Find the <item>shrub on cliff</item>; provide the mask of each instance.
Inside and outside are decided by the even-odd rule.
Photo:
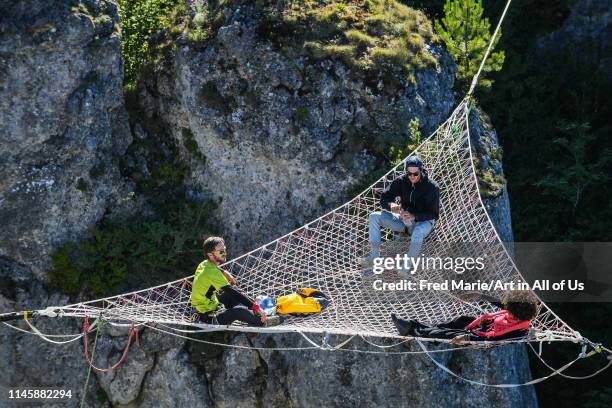
[[[128,91],[136,88],[142,68],[154,62],[158,56],[157,48],[165,31],[172,30],[179,18],[186,15],[186,8],[183,0],[118,0],[121,32],[122,33],[121,42],[122,55],[124,63],[124,82]]]
[[[49,274],[50,283],[55,288],[68,295],[74,295],[85,292],[92,296],[105,296],[135,288],[143,288],[189,275],[202,257],[200,248],[201,236],[212,231],[208,221],[211,211],[217,206],[208,200],[203,202],[184,202],[169,205],[156,216],[146,217],[140,215],[111,221],[104,221],[96,227],[91,229],[86,237],[75,242],[67,242],[52,254],[53,269]]]
[[[363,72],[404,75],[413,81],[415,72],[437,64],[436,58],[431,54],[426,44],[436,42],[437,38],[429,21],[423,13],[408,7],[394,0],[367,0],[363,2],[351,1],[342,2],[330,1],[293,1],[280,8],[274,5],[264,7],[265,13],[259,23],[259,31],[262,36],[271,40],[280,47],[282,51],[290,56],[297,54],[305,54],[314,59],[340,59],[355,72]]]

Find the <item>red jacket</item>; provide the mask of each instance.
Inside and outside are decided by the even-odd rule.
[[[501,311],[494,313],[482,315],[465,327],[465,330],[470,330],[475,334],[482,337],[489,338],[500,336],[511,332],[528,329],[531,322],[530,320],[524,321],[512,318],[507,310],[501,310]]]

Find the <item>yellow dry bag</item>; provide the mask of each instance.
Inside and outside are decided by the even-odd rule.
[[[315,289],[309,288],[299,288],[296,293],[293,293],[277,298],[276,303],[277,313],[282,314],[301,314],[318,313],[328,305],[329,301],[323,293]]]

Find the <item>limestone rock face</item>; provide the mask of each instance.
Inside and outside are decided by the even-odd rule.
[[[61,344],[54,344],[43,340],[35,335],[12,330],[2,324],[0,328],[0,391],[6,396],[9,388],[22,387],[49,387],[63,389],[72,393],[72,398],[48,406],[79,406],[87,374],[87,367],[83,358],[82,340],[71,336],[80,334],[79,322],[69,318],[58,318],[54,319],[36,319],[33,323],[42,334],[67,335],[67,337],[50,337],[50,341],[65,342]],[[66,297],[55,294],[49,295],[30,268],[10,262],[0,256],[0,308],[1,312],[29,309],[42,309],[49,305],[65,304],[70,300]],[[87,406],[95,406],[95,392],[91,392],[86,401]],[[98,387],[96,377],[92,376],[89,385],[94,390]],[[23,407],[23,402],[8,406]],[[25,329],[30,330],[27,325],[15,324]],[[1,406],[7,406],[4,400]]]
[[[371,87],[351,78],[342,62],[327,60],[312,62],[301,57],[289,58],[258,37],[250,8],[228,8],[225,22],[214,39],[203,49],[179,42],[170,67],[147,79],[139,93],[145,114],[163,120],[192,170],[191,184],[202,186],[221,203],[216,217],[234,255],[268,241],[322,214],[345,199],[348,192],[378,164],[369,147],[377,145],[371,135],[402,134],[409,119],[419,116],[424,136],[432,132],[449,114],[455,103],[452,89],[454,67],[444,49],[431,46],[440,66],[416,74],[416,81],[397,88]],[[66,239],[76,237],[104,215],[127,189],[114,164],[131,140],[121,89],[122,71],[118,39],[114,25],[117,20],[116,4],[106,0],[88,0],[80,6],[58,1],[0,1],[0,225],[0,311],[69,303],[67,298],[49,292],[41,282],[50,250]],[[444,374],[424,355],[368,354],[314,350],[282,351],[220,348],[197,340],[261,347],[307,347],[311,345],[297,334],[268,335],[220,334],[197,335],[189,342],[144,327],[140,334],[141,346],[133,345],[124,363],[116,371],[91,376],[85,406],[157,407],[348,406],[537,406],[533,388],[495,389],[474,387]],[[20,334],[0,325],[0,391],[19,385],[64,387],[72,389],[74,398],[61,406],[79,406],[87,373],[81,339],[63,346],[48,344],[32,334]],[[467,378],[494,383],[525,382],[530,376],[525,349],[518,345],[489,350],[437,353],[433,356]],[[103,368],[118,360],[125,344],[125,329],[106,325],[97,345],[94,361]],[[507,195],[503,187],[487,203],[502,236],[511,234]],[[79,333],[81,322],[64,319],[40,319],[36,323],[43,333]],[[204,158],[194,156],[183,142],[191,134]],[[475,139],[491,134],[476,120]],[[376,351],[359,340],[353,340],[347,347]],[[488,166],[501,175],[501,162],[488,161]],[[138,125],[134,127],[136,137],[148,137]],[[330,344],[337,344],[345,338],[332,336]],[[414,344],[398,351],[418,351]],[[497,141],[489,137],[484,144],[492,147]]]
[[[512,230],[510,204],[502,164],[502,149],[496,132],[491,123],[487,114],[475,106],[469,118],[471,141],[479,187],[483,203],[500,238],[503,242],[511,244],[514,239]]]
[[[43,277],[50,250],[68,238],[74,238],[101,218],[109,206],[122,192],[124,185],[113,162],[116,155],[121,155],[131,141],[122,92],[123,77],[119,38],[115,24],[118,18],[116,5],[109,1],[90,1],[77,7],[69,2],[57,1],[0,1],[0,195],[0,254],[33,267],[39,277]]]
[[[205,407],[214,406],[209,397],[206,380],[188,360],[188,356],[184,348],[173,348],[157,354],[155,368],[147,378],[142,390],[140,407],[167,407],[182,406]]]
[[[440,47],[430,47],[440,64],[416,74],[416,84],[403,79],[402,86],[389,89],[380,80],[380,87],[368,87],[363,81],[354,79],[343,62],[330,59],[315,61],[303,56],[289,58],[257,34],[257,17],[253,8],[245,5],[225,10],[226,22],[215,37],[202,48],[185,42],[177,44],[170,72],[162,72],[142,90],[140,100],[150,102],[149,110],[164,120],[180,146],[184,144],[184,134],[192,134],[199,150],[206,160],[192,160],[193,183],[201,186],[221,202],[217,219],[229,240],[231,252],[235,254],[246,251],[288,232],[341,203],[347,198],[347,192],[375,167],[376,159],[365,146],[383,148],[376,138],[391,135],[406,140],[407,124],[414,117],[420,118],[424,136],[428,135],[447,117],[453,106],[454,67],[447,53]],[[193,156],[185,150],[185,158]]]

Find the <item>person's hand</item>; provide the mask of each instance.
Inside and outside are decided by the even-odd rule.
[[[463,341],[467,340],[468,337],[465,333],[464,335],[460,335],[456,336],[452,339],[450,343],[454,345],[459,345],[463,343]]]
[[[415,219],[414,215],[413,215],[407,211],[400,211],[400,219],[403,221],[412,221]]]
[[[260,308],[258,312],[257,312],[260,317],[261,321],[265,324],[267,320],[267,316],[265,312],[261,309]]]

